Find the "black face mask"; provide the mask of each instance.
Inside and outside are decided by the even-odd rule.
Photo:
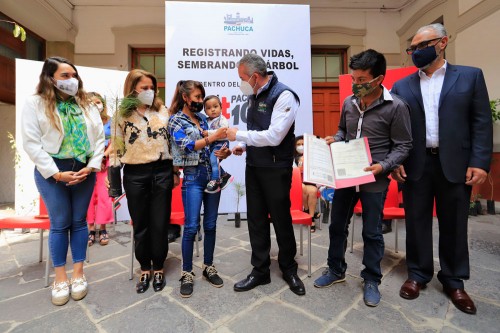
[[[188,106],[191,111],[197,113],[202,111],[204,106],[202,102],[199,102],[191,101],[191,104]]]
[[[437,59],[438,55],[436,51],[435,45],[432,45],[425,48],[419,50],[415,50],[412,54],[412,60],[415,66],[420,69],[424,69],[428,67],[433,61]]]

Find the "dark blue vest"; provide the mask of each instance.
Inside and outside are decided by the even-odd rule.
[[[249,105],[247,111],[247,129],[259,131],[267,130],[270,126],[273,109],[276,102],[281,93],[287,90],[292,93],[300,104],[299,96],[290,88],[278,81],[277,75],[272,72],[268,72],[272,77],[268,86],[256,97],[255,95],[249,96]],[[263,167],[290,167],[292,166],[295,147],[294,122],[282,142],[277,146],[269,146],[261,147],[247,146],[246,150],[247,154],[246,162],[248,166]]]

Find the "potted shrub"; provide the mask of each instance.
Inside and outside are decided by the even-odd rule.
[[[241,224],[241,218],[239,210],[240,199],[246,194],[245,190],[245,186],[243,183],[237,182],[233,182],[233,184],[236,196],[236,205],[235,222],[235,226],[236,228],[240,228]]]
[[[480,200],[479,202],[479,198],[481,198],[481,195],[473,192],[471,195],[471,197],[469,205],[469,215],[473,216],[482,215],[482,206]]]
[[[469,204],[469,215],[472,216],[477,216],[477,211],[475,203],[475,200],[473,199],[474,193],[471,197]]]
[[[491,198],[486,201],[487,205],[487,213],[491,215],[495,215],[496,213],[495,206],[495,202],[493,198],[494,190],[494,184],[493,179],[491,175],[491,172],[489,172],[488,175],[488,181],[491,187],[490,197]]]

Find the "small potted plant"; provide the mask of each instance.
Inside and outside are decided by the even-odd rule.
[[[494,192],[494,184],[492,176],[490,171],[488,174],[488,181],[491,187],[490,197],[491,198],[486,201],[487,205],[487,213],[491,215],[495,215],[496,213],[495,206],[495,202],[493,198]]]
[[[481,198],[481,195],[478,193],[474,193],[474,191],[471,195],[471,197],[469,205],[469,215],[473,216],[482,215],[482,206],[480,200],[479,202],[479,198]]]
[[[241,224],[241,218],[239,210],[240,199],[246,194],[245,187],[246,186],[242,183],[238,182],[233,182],[233,184],[236,196],[236,205],[235,222],[235,226],[236,228],[240,228]]]
[[[497,214],[496,213],[495,209],[494,192],[494,181],[491,172],[491,170],[488,174],[488,181],[491,187],[490,198],[487,202],[487,213],[493,215]],[[493,123],[494,123],[500,120],[500,99],[490,100],[490,107],[492,114],[492,119]]]

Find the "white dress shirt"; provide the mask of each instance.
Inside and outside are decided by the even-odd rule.
[[[430,148],[439,147],[439,116],[438,112],[439,106],[439,102],[446,70],[447,64],[446,59],[444,65],[433,73],[431,77],[427,76],[427,74],[421,70],[419,70],[421,94],[422,95],[425,113],[426,131],[426,147]]]
[[[238,130],[236,134],[236,140],[240,141],[239,146],[244,148],[248,145],[259,147],[270,146],[278,146],[282,141],[288,132],[295,120],[299,106],[299,104],[294,95],[289,91],[284,91],[279,96],[273,108],[273,110],[270,125],[267,130],[257,131],[256,130],[246,131]],[[270,82],[270,80],[266,85],[258,90],[257,97]]]

